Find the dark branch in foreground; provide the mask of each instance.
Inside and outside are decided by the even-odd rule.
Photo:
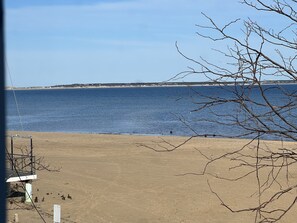
[[[248,179],[255,179],[255,192],[250,196],[256,199],[257,204],[250,207],[235,209],[231,203],[226,203],[219,193],[214,190],[212,186],[208,180],[209,189],[218,199],[223,206],[233,213],[248,212],[255,215],[255,223],[270,223],[277,222],[290,212],[297,199],[293,192],[297,187],[293,173],[297,171],[297,149],[296,145],[297,137],[297,88],[285,88],[282,84],[264,85],[265,81],[279,79],[293,83],[297,82],[297,34],[296,30],[297,22],[297,0],[275,0],[271,1],[259,0],[242,0],[242,4],[255,10],[259,13],[267,13],[279,20],[283,27],[266,27],[251,19],[245,21],[238,19],[220,26],[209,16],[203,13],[208,25],[197,25],[198,30],[197,35],[210,41],[217,42],[223,42],[228,45],[227,50],[216,50],[218,56],[214,63],[201,57],[192,58],[184,54],[177,43],[176,48],[179,54],[192,65],[186,70],[175,75],[171,80],[179,80],[191,75],[201,76],[205,77],[216,86],[217,94],[210,95],[193,88],[195,95],[193,102],[196,107],[192,112],[197,114],[196,123],[208,123],[223,126],[227,129],[233,129],[234,134],[232,137],[214,132],[208,132],[200,135],[191,122],[182,117],[178,118],[194,135],[178,145],[174,145],[162,139],[153,146],[139,145],[158,152],[170,152],[179,149],[194,137],[212,136],[248,138],[251,140],[243,146],[218,156],[208,155],[198,149],[196,149],[206,161],[204,168],[199,172],[181,174],[178,176],[191,175],[208,176],[217,180],[227,181],[235,184]],[[284,143],[278,148],[271,148],[263,139],[273,139],[293,142],[290,144]],[[216,173],[209,167],[214,166],[219,167],[221,161],[230,163],[229,168],[222,173]],[[237,36],[235,30],[238,25],[242,26],[241,35]],[[227,112],[220,106],[227,106],[233,111]],[[201,118],[200,114],[208,114],[207,118]],[[217,62],[219,58],[224,58],[224,63]],[[228,82],[233,82],[233,87],[228,86]],[[277,101],[272,95],[279,95]]]

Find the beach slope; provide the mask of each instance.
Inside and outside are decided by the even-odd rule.
[[[46,222],[52,222],[52,210],[54,204],[60,204],[62,211],[62,222],[116,222],[120,223],[127,222],[133,223],[158,222],[170,223],[179,222],[226,222],[230,223],[247,222],[253,222],[254,213],[232,213],[221,205],[219,200],[210,190],[207,180],[208,179],[214,190],[221,195],[223,199],[234,208],[240,208],[255,204],[251,196],[256,190],[254,176],[235,185],[230,182],[219,181],[207,176],[194,175],[200,173],[207,161],[197,150],[210,154],[219,154],[237,148],[247,142],[247,140],[195,138],[179,149],[172,152],[157,152],[140,145],[147,145],[158,149],[157,145],[164,139],[173,144],[177,144],[187,139],[183,137],[169,137],[145,136],[115,135],[85,134],[49,133],[26,132],[22,134],[32,135],[35,155],[44,157],[44,162],[49,163],[52,169],[60,169],[59,172],[38,171],[38,180],[33,182],[33,199],[38,200],[36,205]],[[20,222],[42,222],[39,215],[34,209],[24,210],[8,203],[8,220],[12,221],[15,213],[19,216]],[[295,206],[287,215],[282,222],[294,222],[297,216],[297,210]],[[228,169],[229,162],[222,162],[220,167],[216,166],[211,167],[211,171],[218,173],[224,169]],[[270,145],[275,147],[279,146],[280,142],[270,141]]]

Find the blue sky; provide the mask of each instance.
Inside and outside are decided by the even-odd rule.
[[[10,71],[14,86],[46,86],[60,84],[85,83],[134,82],[150,82],[165,81],[181,71],[185,70],[191,64],[180,56],[175,49],[175,41],[178,41],[180,47],[184,53],[192,57],[204,56],[208,59],[213,59],[215,55],[211,47],[226,47],[225,45],[215,46],[208,41],[197,37],[195,24],[205,24],[206,22],[200,12],[204,12],[222,24],[239,17],[258,19],[260,18],[254,11],[246,8],[236,0],[221,1],[215,0],[114,0],[27,0],[23,1],[15,0],[5,0],[6,24],[6,54],[8,66]],[[201,76],[192,76],[185,80],[194,81],[204,81]],[[261,17],[261,22],[271,22],[271,18],[265,16]],[[7,78],[7,85],[11,85]]]

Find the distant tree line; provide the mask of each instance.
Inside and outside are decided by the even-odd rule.
[[[146,86],[150,87],[159,86],[187,86],[204,85],[208,85],[213,86],[211,85],[216,85],[216,83],[212,81],[208,81],[204,82],[146,82],[126,83],[93,83],[83,84],[77,83],[73,84],[59,85],[50,86],[49,88],[69,88],[100,87],[139,87]],[[297,83],[296,80],[271,80],[267,81],[263,81],[262,84],[292,84]],[[231,85],[239,84],[239,82],[228,81],[224,82],[220,82],[220,84]],[[250,83],[245,82],[241,84],[252,84]]]

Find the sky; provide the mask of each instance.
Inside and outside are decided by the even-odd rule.
[[[226,47],[226,45],[214,46],[211,42],[197,36],[197,24],[208,24],[200,12],[204,12],[220,24],[223,24],[237,18],[252,18],[268,24],[272,19],[268,16],[259,16],[256,12],[242,5],[236,0],[131,0],[12,0],[5,0],[5,28],[7,73],[6,78],[7,86],[23,87],[36,86],[49,86],[63,84],[84,83],[111,83],[154,82],[166,81],[178,73],[187,69],[191,64],[178,53],[175,47],[175,41],[186,55],[194,58],[202,56],[208,59],[224,60],[216,57],[213,47]],[[203,76],[190,76],[184,81],[204,81]]]

